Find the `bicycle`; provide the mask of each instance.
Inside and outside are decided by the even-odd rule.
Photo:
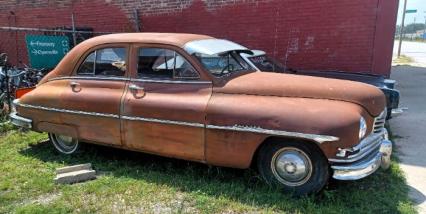
[[[42,78],[49,72],[45,69],[37,69],[31,68],[27,65],[21,62],[20,62],[25,68],[19,68],[15,66],[14,67],[8,66],[7,59],[7,55],[3,53],[0,56],[0,65],[4,65],[0,69],[0,113],[8,112],[11,103],[15,98],[15,94],[18,89],[35,87]]]

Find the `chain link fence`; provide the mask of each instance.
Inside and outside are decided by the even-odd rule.
[[[60,37],[64,37],[67,39],[68,49],[70,49],[79,43],[94,36],[112,33],[113,32],[95,32],[92,28],[88,27],[80,27],[76,28],[68,27],[42,28],[32,28],[12,27],[8,27],[0,26],[0,53],[6,53],[8,56],[8,63],[13,66],[22,66],[22,63],[26,64],[30,64],[29,57],[29,53],[27,41],[29,36],[40,36],[38,40],[42,43],[49,43],[47,41],[43,41],[43,37],[48,40],[51,38],[41,36]]]
[[[16,90],[21,88],[32,87],[59,62],[68,51],[81,42],[94,36],[113,33],[114,32],[96,32],[90,27],[76,27],[73,21],[70,27],[65,26],[45,28],[33,28],[9,26],[0,26],[0,115],[9,112],[10,103],[14,98]]]

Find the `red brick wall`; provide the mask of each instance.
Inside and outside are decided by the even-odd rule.
[[[91,26],[97,31],[131,31],[135,29],[132,14],[134,8],[138,9],[142,31],[200,33],[233,40],[250,48],[264,50],[292,68],[299,69],[343,70],[345,71],[375,73],[389,75],[398,0],[319,0],[315,1],[303,0],[263,0],[259,1],[249,0],[161,0],[129,0],[125,1],[117,0],[96,0],[92,1],[82,0],[65,0],[59,1],[39,0],[27,1],[5,0],[0,3],[0,26],[45,27],[70,26],[70,14],[75,13],[77,26]],[[13,46],[0,41],[0,51],[16,52]],[[12,41],[15,34],[2,32],[0,37]],[[25,54],[19,54],[19,57],[25,60]],[[15,15],[10,15],[9,11],[14,11]]]

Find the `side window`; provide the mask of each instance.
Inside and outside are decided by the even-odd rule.
[[[94,69],[95,63],[94,65],[96,55],[95,52],[93,52],[87,56],[85,60],[81,65],[78,71],[78,74],[85,75],[93,75],[94,73]]]
[[[171,50],[158,48],[140,48],[138,56],[138,77],[141,78],[168,79],[199,79],[199,74],[185,58],[176,52]]]
[[[77,74],[82,75],[88,75],[111,76],[124,76],[126,69],[126,48],[103,48],[105,49],[100,49],[93,52],[87,56],[85,60],[81,65],[77,73]]]

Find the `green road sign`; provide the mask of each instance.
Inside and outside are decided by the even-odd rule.
[[[406,10],[406,13],[417,13],[417,9],[409,9],[411,10]]]
[[[58,63],[65,55],[69,50],[69,42],[68,37],[64,36],[56,36],[34,35],[26,35],[26,43],[31,67],[36,68],[51,68],[55,67]]]

